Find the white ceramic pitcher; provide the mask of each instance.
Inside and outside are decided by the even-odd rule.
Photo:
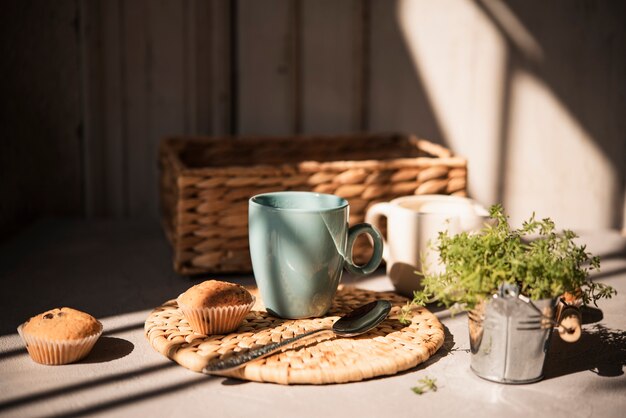
[[[387,217],[387,231],[383,254],[387,267],[387,273],[398,292],[411,298],[414,291],[420,288],[421,275],[415,272],[428,272],[435,273],[444,268],[439,261],[439,254],[435,247],[438,233],[446,230],[451,235],[462,232],[479,231],[488,217],[487,210],[471,199],[445,195],[415,195],[398,198],[391,201],[373,205],[366,213],[366,221],[380,229],[381,217]]]

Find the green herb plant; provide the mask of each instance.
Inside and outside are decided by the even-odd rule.
[[[609,298],[617,292],[610,286],[593,282],[589,278],[589,273],[600,268],[600,258],[587,253],[585,245],[577,245],[573,240],[578,237],[571,231],[556,232],[554,222],[548,218],[536,221],[534,213],[519,229],[512,229],[501,205],[495,205],[490,208],[491,222],[486,224],[479,233],[463,233],[451,236],[446,231],[439,233],[435,246],[439,252],[441,261],[445,266],[445,272],[425,275],[422,280],[423,289],[415,292],[413,301],[405,307],[399,319],[406,321],[412,305],[421,305],[434,300],[448,307],[452,306],[460,310],[471,309],[497,291],[498,287],[504,283],[518,285],[521,294],[536,300],[557,297],[567,292],[581,298],[584,304],[603,298]]]
[[[419,385],[411,388],[414,393],[420,395],[428,391],[436,392],[438,388],[436,384],[436,379],[426,376],[418,381]]]

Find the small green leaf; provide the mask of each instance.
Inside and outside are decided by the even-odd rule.
[[[419,385],[411,388],[412,391],[417,394],[420,395],[428,391],[436,392],[437,390],[436,379],[426,376],[418,381]]]
[[[411,390],[415,393],[419,395],[423,394],[424,392],[424,390],[420,387],[412,387]]]

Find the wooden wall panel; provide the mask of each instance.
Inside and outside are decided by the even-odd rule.
[[[189,134],[222,135],[230,132],[231,121],[230,114],[230,59],[230,24],[231,2],[227,0],[187,0],[184,4],[185,21],[182,29],[184,37],[184,89],[186,98],[185,109],[185,132]]]
[[[308,1],[303,2],[301,12],[301,67],[302,127],[305,133],[322,133],[352,132],[361,129],[360,111],[361,107],[361,72],[365,70],[362,65],[361,19],[361,2],[357,0],[344,1],[323,0],[314,2]]]
[[[235,129],[236,133],[247,135],[285,135],[298,130],[298,100],[295,88],[297,75],[294,38],[294,21],[297,17],[299,1],[277,0],[258,1],[254,0],[242,0],[237,2],[236,27],[236,99],[237,123]]]
[[[158,216],[157,200],[158,194],[157,169],[158,144],[162,138],[169,135],[184,134],[189,117],[186,84],[185,61],[185,17],[184,8],[188,2],[152,1],[141,2],[126,2],[127,9],[136,8],[137,14],[129,15],[125,25],[134,27],[133,31],[127,34],[128,44],[126,50],[126,68],[127,140],[129,148],[129,197],[130,216],[139,217],[146,213]]]
[[[229,30],[230,8],[224,0],[205,1],[187,0],[181,2],[140,0],[129,2],[117,1],[81,2],[84,66],[87,81],[84,86],[86,131],[86,180],[89,192],[86,200],[89,216],[138,217],[158,218],[157,152],[159,142],[166,136],[185,134],[225,134],[230,129],[229,62],[228,56]],[[209,26],[210,21],[221,23]]]
[[[94,117],[103,117],[104,135],[101,139],[103,150],[103,155],[94,154],[90,157],[94,159],[105,158],[105,169],[101,174],[104,178],[105,187],[103,191],[105,205],[105,216],[124,217],[129,216],[128,187],[128,151],[126,139],[126,75],[125,50],[127,42],[125,30],[126,11],[123,1],[102,2],[103,13],[102,30],[104,73],[101,73],[104,99],[99,109],[94,109]]]
[[[199,21],[198,25],[209,28],[209,39],[203,38],[202,32],[198,32],[198,48],[208,55],[209,63],[208,71],[198,67],[198,75],[199,85],[206,82],[210,89],[208,106],[209,110],[209,133],[216,135],[226,135],[234,132],[233,97],[235,93],[232,88],[234,68],[231,68],[232,59],[235,53],[234,48],[234,40],[232,35],[233,12],[233,2],[229,0],[210,0],[209,21]],[[207,113],[203,113],[202,109],[198,109],[199,120],[206,117]]]
[[[505,169],[514,165],[519,154],[506,152],[510,101],[505,90],[501,106],[486,106],[484,98],[502,88],[501,79],[490,75],[503,65],[486,52],[502,44],[508,73],[520,69],[536,78],[581,128],[600,157],[592,160],[576,150],[579,160],[589,164],[595,186],[583,185],[582,192],[599,197],[596,201],[610,209],[569,212],[574,225],[617,226],[624,223],[624,151],[623,120],[613,116],[624,109],[624,16],[626,7],[599,1],[584,3],[556,2],[545,8],[516,0],[501,2],[464,1],[444,3],[419,0],[180,0],[88,0],[49,2],[31,0],[13,3],[3,14],[2,96],[12,99],[3,115],[9,140],[0,155],[2,196],[9,196],[0,208],[0,229],[18,219],[32,219],[44,214],[158,218],[157,147],[162,137],[173,134],[272,135],[358,131],[411,131],[465,153],[478,168],[499,159],[497,174],[482,175],[479,169],[471,170],[473,196],[485,196],[497,176],[508,191],[511,204],[525,211],[532,201],[545,200],[546,191],[532,195],[514,188]],[[518,52],[511,24],[516,19],[535,40],[545,59],[531,63]],[[491,157],[497,148],[484,143],[483,126],[501,126],[502,156]],[[559,171],[543,164],[538,178],[553,175],[553,184],[562,189]],[[578,202],[578,193],[571,192],[558,202]],[[541,133],[548,138],[557,136],[550,128]],[[495,43],[484,42],[487,31]],[[555,24],[557,16],[567,16]]]
[[[375,131],[398,131],[411,132],[440,143],[445,143],[445,138],[441,131],[434,111],[428,97],[424,83],[414,63],[399,24],[399,1],[371,0],[369,32],[370,40],[368,88],[369,92],[367,121],[369,130]]]
[[[80,36],[80,63],[83,75],[81,83],[83,110],[83,129],[84,133],[83,144],[84,175],[85,193],[85,215],[90,216],[103,216],[106,212],[105,207],[107,203],[103,191],[105,186],[104,167],[105,162],[104,131],[106,127],[103,116],[98,114],[102,108],[103,95],[102,84],[103,68],[105,64],[103,53],[103,41],[100,15],[105,11],[99,2],[80,2],[79,6]],[[97,154],[101,158],[93,158]]]
[[[124,26],[125,12],[122,2],[118,1],[81,2],[83,67],[84,79],[83,93],[85,108],[84,116],[85,130],[85,152],[86,214],[90,217],[128,217],[127,150],[125,136],[124,75],[125,67],[123,54],[125,42]]]
[[[154,34],[164,28],[159,28],[157,15],[163,15],[169,19],[169,14],[153,13],[153,6],[157,7],[156,2],[143,0],[120,3],[123,8],[122,19],[122,31],[124,38],[122,46],[122,89],[121,106],[123,110],[123,130],[125,153],[126,196],[127,217],[139,217],[143,214],[156,213],[156,194],[152,193],[155,187],[156,179],[153,167],[156,156],[153,144],[158,141],[158,128],[162,122],[154,123],[152,119],[155,113],[159,114],[159,119],[171,120],[170,112],[172,108],[158,106],[154,97],[163,89],[167,91],[180,86],[179,80],[169,80],[167,85],[159,87],[157,78],[159,74],[156,63],[162,59],[160,38],[155,39]],[[169,103],[174,106],[183,104],[178,97],[171,97]],[[182,121],[182,112],[177,112],[178,119]],[[181,63],[180,57],[175,56],[177,65]]]
[[[626,2],[549,2],[543,5],[517,0],[507,0],[507,9],[536,41],[541,55],[536,59],[526,51],[525,44],[515,37],[516,32],[507,29],[507,22],[494,4],[486,3],[483,12],[496,24],[508,43],[511,56],[510,87],[510,108],[507,116],[503,138],[507,145],[504,157],[503,202],[509,206],[512,219],[519,219],[533,212],[551,214],[556,223],[572,228],[626,228],[623,203],[626,198],[626,120],[623,116],[626,106]],[[554,25],[556,15],[560,18],[561,25]]]
[[[77,34],[78,9],[74,1],[61,0],[55,3],[40,1],[3,2],[0,17],[0,75],[0,96],[2,100],[0,115],[2,134],[0,157],[0,240],[37,218],[44,216],[82,216],[83,212],[81,91],[80,84],[79,38]]]

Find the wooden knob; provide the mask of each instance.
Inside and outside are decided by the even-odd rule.
[[[565,341],[571,343],[578,341],[580,338],[582,333],[581,320],[581,315],[578,309],[571,307],[566,307],[561,314],[558,329],[560,338]]]

